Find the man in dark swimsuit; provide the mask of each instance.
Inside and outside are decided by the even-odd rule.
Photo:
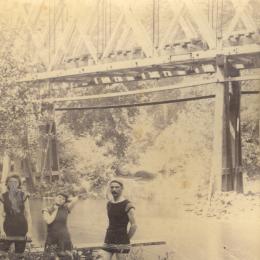
[[[115,253],[117,260],[121,260],[126,259],[128,254],[130,250],[130,240],[133,236],[136,231],[137,227],[134,214],[134,208],[131,202],[123,197],[122,193],[123,191],[123,182],[116,180],[110,181],[110,191],[113,197],[107,204],[107,213],[109,221],[109,225],[106,233],[105,240],[105,260],[111,260]],[[130,222],[130,227],[128,231],[127,227]]]

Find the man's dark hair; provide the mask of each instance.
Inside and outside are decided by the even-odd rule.
[[[110,182],[110,186],[112,183],[116,183],[120,185],[122,189],[124,187],[123,183],[121,181],[117,180],[113,180]]]
[[[11,178],[13,178],[17,179],[19,184],[18,187],[18,188],[22,188],[21,187],[22,182],[20,176],[15,174],[14,175],[8,176],[6,179],[5,184],[9,190],[8,185],[8,183]]]
[[[68,194],[67,194],[63,192],[59,192],[56,196],[60,196],[59,195],[63,197],[64,197],[65,201],[65,203],[66,203],[70,202]]]

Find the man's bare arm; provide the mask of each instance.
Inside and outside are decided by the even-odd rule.
[[[137,229],[136,219],[135,218],[134,209],[132,208],[128,211],[127,215],[128,213],[128,216],[130,224],[130,228],[128,232],[128,236],[130,240],[134,235]]]
[[[49,213],[47,209],[43,209],[42,212],[44,221],[48,224],[51,224],[55,219],[57,215],[58,209],[58,207],[55,207],[55,210],[51,213]]]
[[[3,228],[4,218],[5,216],[3,203],[1,201],[0,204],[0,235],[4,236],[5,234]]]
[[[68,203],[67,204],[68,209],[71,210],[76,204],[79,200],[79,198],[77,195],[76,197],[70,198]]]
[[[29,202],[28,196],[25,201],[25,216],[27,220],[28,224],[28,234],[26,235],[31,236],[32,234],[32,221]]]

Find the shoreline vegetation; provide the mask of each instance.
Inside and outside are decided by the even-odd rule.
[[[244,178],[245,186],[245,191],[242,195],[235,192],[218,192],[209,201],[206,188],[201,187],[193,191],[191,188],[182,189],[183,185],[181,185],[179,180],[173,176],[169,178],[163,178],[155,177],[151,174],[145,174],[138,173],[135,177],[127,176],[120,177],[126,184],[126,193],[131,200],[136,201],[150,202],[156,205],[163,205],[167,214],[172,215],[167,208],[171,208],[170,202],[185,215],[192,215],[196,217],[220,220],[231,221],[235,219],[245,218],[252,220],[260,221],[260,213],[259,209],[260,203],[260,178],[250,179]],[[82,199],[104,199],[107,197],[106,186],[109,181],[103,183],[81,178],[76,182],[67,182],[59,180],[52,182],[42,182],[36,186],[36,191],[31,193],[31,198],[36,199],[51,200],[58,192],[65,192],[70,196],[81,196]],[[159,191],[155,188],[160,184],[164,192]],[[172,193],[168,192],[169,186],[172,187]]]

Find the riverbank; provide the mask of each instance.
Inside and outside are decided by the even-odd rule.
[[[97,188],[93,188],[91,182],[86,181],[82,179],[77,182],[67,182],[56,180],[58,181],[50,182],[41,182],[36,184],[35,186],[35,190],[34,191],[30,193],[31,198],[36,199],[48,198],[53,198],[59,193],[65,193],[70,196],[74,196],[81,195],[86,198],[104,198],[104,196],[102,186]]]
[[[228,221],[232,222],[237,221],[247,221],[260,222],[260,178],[253,180],[244,180],[244,193],[228,192],[221,192],[214,194],[210,201],[205,193],[204,196],[196,196],[196,199],[188,201],[184,205],[185,211],[198,217],[214,219]]]
[[[149,180],[150,181],[130,178],[121,178],[125,185],[124,194],[128,199],[141,205],[139,211],[146,211],[147,209],[144,205],[148,203],[152,204],[157,207],[157,211],[169,216],[176,216],[176,207],[181,214],[188,214],[203,218],[210,218],[233,221],[235,219],[251,219],[256,221],[260,221],[260,179],[250,180],[244,180],[245,191],[244,194],[238,194],[235,192],[222,192],[216,193],[209,201],[206,187],[201,187],[196,189],[185,182],[184,184],[174,177],[168,178],[160,178]],[[81,195],[86,199],[97,199],[104,200],[107,192],[105,184],[97,189],[95,189],[93,184],[89,181],[82,179],[77,183],[56,182],[52,183],[41,183],[36,192],[32,193],[31,197],[35,199],[47,198],[53,198],[58,192],[64,192],[72,196]]]

